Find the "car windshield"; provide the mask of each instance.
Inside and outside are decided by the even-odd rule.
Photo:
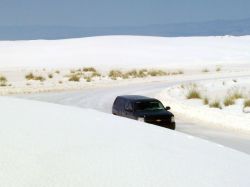
[[[151,110],[161,110],[165,109],[163,105],[160,102],[156,101],[143,101],[141,102],[136,102],[135,105],[135,109],[136,111]]]

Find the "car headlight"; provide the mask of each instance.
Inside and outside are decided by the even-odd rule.
[[[137,121],[138,120],[139,121],[144,122],[144,118],[142,117],[138,117]]]
[[[175,122],[175,119],[173,115],[171,118],[171,122]]]

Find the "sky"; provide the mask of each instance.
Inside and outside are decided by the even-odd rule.
[[[88,27],[133,26],[138,26],[154,24],[161,24],[187,22],[202,22],[212,20],[233,20],[237,19],[250,18],[250,13],[249,9],[250,5],[250,0],[0,0],[0,26],[27,26],[31,25],[54,26],[73,26]]]

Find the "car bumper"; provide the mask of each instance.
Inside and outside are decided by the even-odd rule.
[[[167,121],[163,122],[165,121],[160,122],[148,120],[145,120],[146,123],[148,123],[163,127],[168,128],[174,130],[175,130],[176,126],[175,122],[165,122]]]

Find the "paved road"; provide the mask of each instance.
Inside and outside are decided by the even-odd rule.
[[[46,93],[40,94],[22,95],[17,97],[19,97],[37,100],[49,102],[66,105],[71,105],[84,108],[90,108],[98,110],[107,113],[111,113],[112,104],[114,100],[117,95],[132,94],[136,94],[148,96],[153,97],[157,93],[167,87],[173,85],[177,83],[177,81],[167,82],[169,81],[162,81],[160,82],[142,83],[138,84],[134,84],[123,86],[119,86],[103,88],[94,88],[87,90],[65,92],[55,93]],[[239,133],[223,129],[208,127],[182,122],[177,118],[177,131],[188,134],[221,144],[222,145],[250,154],[250,134],[245,134]]]

